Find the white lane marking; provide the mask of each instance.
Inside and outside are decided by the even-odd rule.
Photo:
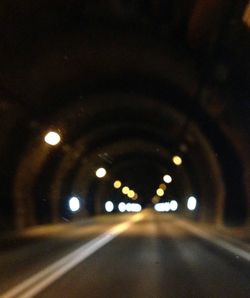
[[[112,228],[108,231],[85,244],[59,260],[55,262],[51,265],[32,276],[6,292],[0,295],[1,298],[12,298],[16,297],[21,298],[28,298],[33,297],[58,279],[63,275],[87,258],[95,252],[127,229],[134,223],[144,218],[144,214],[136,214],[128,221],[117,225]]]
[[[208,233],[200,229],[185,221],[179,220],[176,221],[177,225],[178,225],[192,233],[222,248],[247,261],[250,262],[250,252],[249,252],[238,247],[224,240],[220,239],[214,235]]]

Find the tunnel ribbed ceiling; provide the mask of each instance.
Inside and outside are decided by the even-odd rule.
[[[1,53],[0,57],[1,69],[0,83],[4,109],[12,115],[7,143],[16,159],[12,161],[13,167],[19,169],[13,180],[20,188],[29,183],[31,197],[36,184],[41,183],[39,177],[46,177],[45,172],[53,181],[47,181],[47,189],[54,180],[57,184],[57,199],[61,199],[73,190],[95,188],[95,169],[104,165],[109,171],[109,179],[121,178],[139,189],[141,193],[152,195],[166,170],[174,174],[184,191],[203,189],[204,197],[210,185],[203,173],[205,167],[210,174],[217,169],[218,164],[213,155],[215,149],[223,155],[227,143],[222,136],[219,120],[226,107],[220,88],[225,88],[230,95],[231,67],[237,60],[223,64],[226,59],[221,52],[216,53],[216,45],[224,19],[223,10],[232,7],[225,1],[173,1],[63,1],[5,1],[0,2]],[[63,142],[57,147],[52,149],[43,144],[43,136],[50,128],[60,133]],[[170,159],[174,154],[181,154],[185,162],[179,170]],[[23,165],[28,172],[33,166],[36,170],[36,177],[22,177]],[[174,186],[173,193],[178,194],[178,186]],[[20,141],[14,140],[17,134],[21,136]],[[19,197],[19,190],[16,186],[16,197]],[[246,82],[241,78],[241,87]],[[207,195],[213,199],[213,193]],[[214,22],[209,21],[214,15]],[[17,145],[20,151],[15,152]],[[209,98],[213,96],[214,102]]]

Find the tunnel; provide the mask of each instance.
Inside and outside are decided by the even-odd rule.
[[[240,17],[244,7],[244,1],[239,5],[225,1],[196,1],[181,1],[145,1],[109,1],[105,4],[97,1],[74,1],[74,5],[62,1],[46,2],[2,3],[1,98],[1,203],[1,225],[3,229],[20,229],[34,225],[59,221],[63,218],[72,218],[66,202],[73,193],[84,201],[84,217],[102,213],[105,197],[122,197],[111,185],[118,178],[138,191],[138,197],[143,206],[152,205],[152,199],[164,175],[168,173],[173,176],[173,182],[168,188],[166,197],[175,197],[182,207],[179,212],[186,216],[185,203],[190,195],[198,196],[199,208],[194,218],[221,225],[247,225],[249,216],[249,139],[247,134],[249,127],[249,67],[248,57],[249,41],[247,29]],[[56,146],[50,146],[44,142],[44,135],[51,130],[59,133],[62,141]],[[95,176],[95,170],[102,165],[109,173],[102,181]],[[179,168],[172,160],[174,155],[180,156],[183,162]],[[208,17],[214,13],[216,17],[215,25],[210,24]]]
[[[249,262],[250,216],[250,141],[249,137],[250,125],[250,5],[248,0],[146,0],[84,0],[60,1],[2,0],[0,4],[0,182],[0,267],[9,269],[14,263],[11,255],[1,258],[1,252],[10,249],[22,248],[14,258],[18,263],[28,242],[33,248],[42,236],[44,243],[52,243],[43,251],[54,253],[60,245],[68,253],[69,239],[81,236],[86,224],[86,237],[95,230],[94,224],[99,224],[100,231],[124,218],[129,220],[92,241],[94,252],[135,224],[132,234],[126,234],[134,248],[141,245],[146,252],[136,255],[139,261],[144,259],[148,261],[142,280],[147,280],[146,273],[152,269],[160,276],[166,262],[174,271],[185,260],[188,269],[176,273],[183,282],[173,296],[163,295],[156,286],[156,277],[152,278],[155,291],[153,296],[148,296],[147,290],[136,295],[121,296],[114,291],[110,297],[184,297],[181,288],[189,288],[184,277],[199,279],[196,274],[202,262],[194,252],[196,248],[207,262],[202,268],[218,266],[217,274],[231,280],[231,274],[220,274],[220,269],[232,264],[238,268],[236,262]],[[196,236],[235,253],[235,259],[220,267],[217,258],[212,264],[208,252],[192,242]],[[247,253],[242,251],[232,248],[238,241],[225,245],[225,239],[218,242],[198,231],[199,227],[241,239],[248,243]],[[0,297],[32,297],[45,286],[23,289],[29,294],[21,296],[20,287],[2,296],[3,286],[0,290]],[[117,244],[117,251],[111,253],[114,263],[122,262],[122,248]],[[48,285],[64,274],[63,270],[40,283]],[[49,234],[58,229],[70,237],[63,243],[64,235],[54,237]],[[195,236],[190,237],[178,230],[186,225]],[[121,266],[131,274],[128,255]],[[59,261],[70,264],[77,251]],[[85,297],[107,297],[95,293],[95,286]],[[0,280],[0,286],[12,278],[7,272]],[[244,263],[239,271],[249,275],[249,267]],[[42,271],[26,284],[28,285],[44,276]],[[131,206],[136,206],[138,214],[130,218]],[[218,291],[208,294],[200,297],[221,297]],[[86,256],[78,255],[77,264],[92,254],[87,251]],[[76,285],[71,297],[80,297]],[[228,295],[242,291],[244,287],[231,290]],[[198,297],[191,288],[188,297]],[[171,255],[180,254],[172,264]],[[100,268],[108,268],[101,258]],[[36,250],[31,248],[28,253],[35,256]],[[59,297],[45,292],[44,297]],[[84,280],[93,283],[81,272]],[[58,262],[47,270],[53,271]],[[137,221],[142,221],[140,232]],[[8,257],[12,265],[7,267]],[[154,233],[158,233],[159,243]]]

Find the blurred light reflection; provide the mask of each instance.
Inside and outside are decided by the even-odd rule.
[[[191,211],[195,210],[197,205],[197,199],[195,197],[191,196],[188,198],[187,204],[187,208]]]
[[[105,208],[106,212],[112,212],[114,209],[114,205],[111,201],[107,201],[105,204]]]
[[[104,178],[102,177],[106,176],[106,172],[107,174],[106,169],[102,168],[100,168],[96,170],[96,176],[99,178]]]
[[[176,155],[177,156],[173,156],[172,160],[174,164],[178,166],[182,164],[182,158],[181,157]]]
[[[72,197],[71,199],[70,197],[69,203],[69,207],[72,212],[75,212],[79,210],[80,208],[80,202],[78,198],[76,197]]]
[[[44,141],[48,144],[54,146],[58,144],[61,140],[61,138],[59,134],[55,132],[51,131],[52,132],[47,133],[45,137],[44,136]]]
[[[117,180],[116,180],[113,185],[115,187],[113,188],[119,189],[120,188],[122,184],[121,181]]]

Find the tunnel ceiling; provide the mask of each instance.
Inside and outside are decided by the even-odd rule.
[[[2,160],[8,151],[13,157],[8,165],[5,160],[6,171],[2,183],[7,185],[5,203],[9,210],[23,200],[20,189],[25,187],[31,198],[36,190],[39,199],[38,189],[45,189],[48,197],[55,200],[77,190],[87,193],[96,188],[94,170],[102,165],[110,170],[109,181],[119,178],[136,188],[148,201],[161,181],[163,173],[170,172],[178,178],[180,188],[173,186],[172,195],[181,195],[193,191],[205,197],[208,190],[210,199],[222,183],[230,185],[230,179],[223,176],[227,171],[227,159],[236,164],[237,158],[231,159],[235,152],[233,142],[227,128],[231,124],[228,119],[242,127],[241,115],[247,114],[247,96],[249,92],[249,33],[241,19],[246,3],[240,0],[237,6],[233,1],[215,0],[123,1],[119,0],[99,1],[17,1],[3,1],[0,5],[0,25],[1,37],[0,110],[4,124],[1,131],[6,138],[2,145]],[[51,149],[41,141],[48,130],[54,130],[60,133],[62,140],[60,146]],[[182,156],[186,162],[180,170],[174,165],[171,157],[176,154]],[[224,162],[213,154],[222,155],[228,144],[230,148]],[[204,176],[204,166],[211,177],[218,175],[217,181]],[[56,191],[51,190],[49,184],[57,185]]]

